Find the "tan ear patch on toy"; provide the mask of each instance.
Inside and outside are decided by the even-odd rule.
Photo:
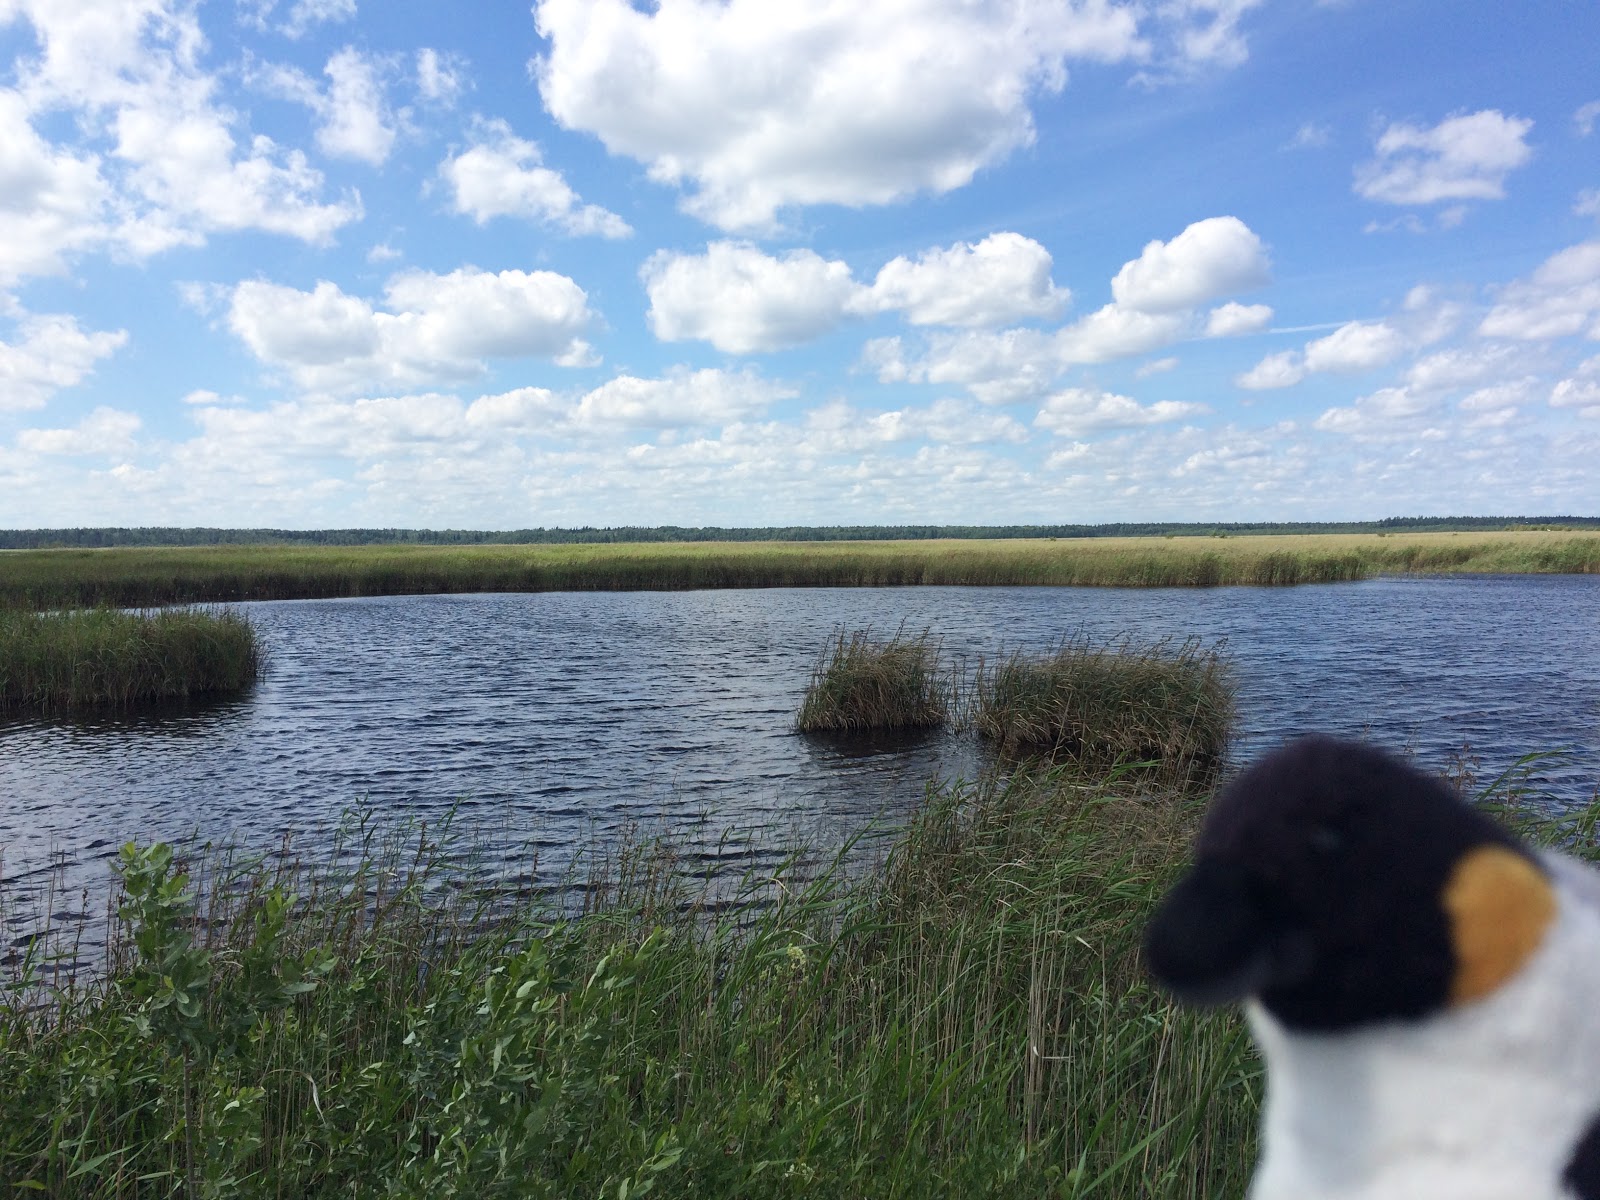
[[[1457,966],[1449,998],[1454,1005],[1485,997],[1512,977],[1538,948],[1556,912],[1556,899],[1549,880],[1530,859],[1501,845],[1481,845],[1464,855],[1448,878],[1441,900],[1449,921]]]

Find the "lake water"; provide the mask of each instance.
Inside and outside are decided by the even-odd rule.
[[[797,736],[791,724],[817,654],[838,629],[931,630],[954,659],[1054,646],[1067,636],[1225,639],[1240,684],[1240,757],[1308,729],[1368,736],[1440,769],[1468,746],[1486,779],[1529,751],[1572,748],[1571,759],[1535,772],[1556,801],[1588,800],[1600,778],[1600,576],[1410,578],[1280,589],[901,588],[456,595],[244,604],[270,655],[264,679],[243,697],[125,717],[0,723],[0,866],[12,889],[54,873],[71,887],[106,876],[103,861],[126,839],[200,837],[270,847],[287,835],[312,855],[351,806],[435,820],[454,807],[505,845],[555,865],[575,843],[637,822],[741,863],[764,862],[797,830],[828,839],[907,811],[934,776],[972,775],[982,760],[971,734],[843,739]]]

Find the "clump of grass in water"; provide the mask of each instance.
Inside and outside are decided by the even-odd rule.
[[[1200,1200],[1243,1193],[1251,1160],[1259,1073],[1237,1018],[1174,1011],[1142,981],[1135,959],[1144,918],[1181,865],[1200,800],[1194,789],[1175,788],[1176,803],[1153,805],[1124,782],[1058,770],[936,791],[875,872],[786,879],[715,915],[697,908],[695,886],[634,865],[593,892],[602,899],[574,918],[538,904],[488,920],[439,854],[339,868],[259,864],[196,900],[175,861],[158,848],[123,852],[126,899],[107,976],[92,986],[63,990],[46,1010],[0,1005],[0,1180],[53,1197],[354,1196],[611,1197],[1033,1195]]]
[[[993,664],[980,664],[973,686],[973,720],[980,733],[1009,754],[1042,754],[1070,758],[1092,767],[1149,761],[1179,777],[1206,777],[1221,768],[1234,718],[1234,692],[1220,648],[1205,648],[1199,639],[1138,645],[1127,639],[1099,647],[1079,640],[1043,656],[1016,653]]]
[[[949,685],[943,675],[938,647],[928,632],[910,636],[898,633],[887,641],[875,640],[868,631],[840,632],[815,667],[795,725],[801,732],[915,728],[943,726],[949,715]]]
[[[242,689],[256,678],[264,659],[253,628],[245,618],[234,613],[185,610],[137,613],[97,609],[47,613],[0,610],[0,710],[30,709],[49,713],[84,707],[124,707],[144,701]]]

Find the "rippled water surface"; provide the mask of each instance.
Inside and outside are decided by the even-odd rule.
[[[1529,751],[1573,747],[1569,763],[1540,769],[1553,795],[1586,800],[1600,777],[1600,577],[1470,577],[1389,580],[1287,589],[1160,590],[1019,588],[789,589],[690,592],[435,596],[243,604],[270,654],[265,679],[241,698],[113,719],[0,724],[0,865],[12,880],[51,861],[86,872],[128,838],[199,836],[269,846],[290,832],[307,852],[352,805],[434,819],[455,805],[510,844],[533,843],[555,859],[576,841],[640,821],[714,848],[731,828],[735,846],[767,853],[776,827],[838,833],[908,809],[934,775],[972,774],[980,756],[969,735],[848,740],[799,737],[790,726],[817,653],[836,629],[931,629],[954,658],[1053,645],[1067,635],[1225,638],[1240,683],[1242,756],[1300,730],[1364,733],[1440,767],[1467,745],[1490,776]]]

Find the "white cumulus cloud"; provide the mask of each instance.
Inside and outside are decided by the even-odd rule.
[[[1145,246],[1139,258],[1126,263],[1112,280],[1112,294],[1119,305],[1144,312],[1161,313],[1190,309],[1216,298],[1260,286],[1269,280],[1270,265],[1261,239],[1237,217],[1223,216],[1196,221],[1168,242],[1153,240]]]
[[[1481,416],[1512,412],[1531,398],[1536,382],[1532,377],[1525,379],[1499,383],[1479,388],[1462,397],[1457,406],[1460,411]]]
[[[915,406],[875,413],[866,413],[836,399],[806,413],[804,420],[805,430],[802,443],[806,452],[814,454],[847,454],[895,444],[923,441],[943,446],[968,446],[1003,443],[1016,444],[1029,440],[1027,428],[1008,415],[974,407],[969,403],[944,397],[925,407]]]
[[[1597,123],[1600,119],[1600,99],[1582,104],[1573,114],[1573,122],[1575,131],[1579,137],[1585,138],[1591,135]]]
[[[863,361],[884,382],[959,383],[985,403],[996,404],[1041,397],[1066,369],[1140,355],[1166,346],[1195,331],[1200,322],[1197,306],[1228,293],[1265,282],[1270,267],[1260,238],[1234,216],[1198,220],[1169,241],[1151,240],[1138,258],[1126,262],[1112,281],[1113,302],[1054,330],[1019,328],[932,335],[922,355],[908,354],[901,339],[876,339],[863,352]],[[1270,308],[1235,304],[1223,306],[1211,319],[1218,327],[1242,330],[1271,317]]]
[[[126,331],[84,332],[74,317],[62,314],[24,315],[18,326],[18,336],[11,342],[0,341],[0,412],[36,409],[44,406],[57,391],[78,384],[92,372],[96,363],[121,347],[129,340]]]
[[[1251,390],[1268,390],[1292,386],[1304,379],[1306,372],[1300,351],[1288,350],[1267,355],[1248,370],[1235,378],[1236,385]]]
[[[1427,415],[1438,407],[1437,401],[1417,394],[1405,387],[1387,387],[1358,399],[1354,405],[1327,409],[1314,423],[1312,427],[1325,432],[1360,436],[1381,437],[1398,434],[1408,436],[1415,432],[1415,418]]]
[[[1107,430],[1134,428],[1178,420],[1210,411],[1206,406],[1190,402],[1162,401],[1144,405],[1128,396],[1086,388],[1067,388],[1048,397],[1035,418],[1035,425],[1059,436],[1076,438]]]
[[[876,339],[863,350],[863,362],[875,370],[880,381],[961,385],[984,404],[1001,404],[1041,396],[1067,365],[1058,334],[1026,328],[937,334],[930,338],[925,353],[919,357],[907,356],[900,338]]]
[[[1175,23],[1181,61],[1190,68],[1202,66],[1238,66],[1248,59],[1248,49],[1239,25],[1245,13],[1259,6],[1264,0],[1169,0],[1163,7],[1163,15]]]
[[[1573,377],[1560,380],[1552,388],[1549,397],[1549,405],[1556,408],[1577,408],[1586,416],[1600,416],[1600,380]]]
[[[1142,379],[1173,370],[1180,365],[1180,361],[1177,357],[1169,356],[1145,363],[1135,370],[1135,377]]]
[[[641,271],[650,303],[648,320],[655,335],[665,341],[704,340],[727,353],[750,354],[799,345],[831,330],[863,293],[845,261],[825,259],[809,249],[792,250],[781,258],[767,255],[751,244],[724,241],[711,244],[703,255],[660,252],[649,259]]]
[[[1389,363],[1405,349],[1406,341],[1401,332],[1381,321],[1369,322],[1349,322],[1330,334],[1307,344],[1304,350],[1305,369],[1309,372],[1356,372],[1370,369]]]
[[[589,346],[579,336],[594,320],[584,292],[570,278],[549,272],[509,270],[493,273],[467,267],[442,275],[418,271],[402,273],[388,281],[382,309],[323,280],[308,292],[259,280],[238,284],[229,295],[227,325],[260,361],[285,370],[301,387],[314,390],[348,390],[466,380],[485,372],[487,358],[545,357],[563,365],[586,365],[594,360]]]
[[[1183,334],[1192,323],[1188,312],[1149,313],[1111,303],[1062,329],[1056,336],[1056,349],[1062,365],[1093,364],[1138,355],[1169,344]]]
[[[1327,336],[1307,343],[1302,351],[1288,350],[1267,355],[1247,371],[1235,377],[1235,385],[1250,390],[1267,390],[1293,386],[1312,373],[1354,373],[1382,366],[1398,357],[1410,344],[1404,333],[1382,321],[1366,322],[1355,321],[1346,323]]]
[[[453,209],[481,224],[500,216],[523,218],[554,225],[571,234],[623,238],[633,231],[621,217],[597,205],[584,204],[559,172],[542,165],[541,151],[535,143],[516,137],[505,121],[480,121],[474,144],[440,164],[440,175],[451,187]]]
[[[466,423],[473,428],[519,435],[540,435],[559,431],[570,419],[572,404],[554,392],[542,387],[523,387],[507,392],[481,396],[474,400],[465,412]]]
[[[1447,348],[1418,359],[1407,368],[1404,380],[1408,386],[1420,392],[1434,392],[1474,386],[1515,373],[1522,369],[1520,348],[1502,343],[1477,343]]]
[[[1478,327],[1483,336],[1540,341],[1581,334],[1591,339],[1600,340],[1600,239],[1568,247],[1551,256],[1526,279],[1515,281],[1499,291],[1497,302]]]
[[[252,71],[247,78],[272,95],[304,105],[317,117],[316,144],[325,155],[380,165],[387,160],[398,134],[398,121],[385,96],[384,65],[348,46],[330,57],[323,70],[328,82],[325,87],[305,73],[289,66],[273,65]]]
[[[1462,397],[1456,408],[1467,415],[1467,429],[1503,429],[1516,419],[1525,404],[1533,394],[1535,380],[1531,377],[1478,388]]]
[[[112,455],[126,452],[133,447],[134,436],[142,425],[141,417],[133,413],[100,406],[87,415],[74,427],[25,429],[18,434],[18,447],[25,451],[38,454],[71,456],[76,455]]]
[[[827,203],[857,206],[886,203],[920,192],[947,193],[1035,138],[1029,100],[1062,89],[1069,60],[1122,61],[1146,55],[1134,9],[1103,0],[1003,0],[982,4],[927,0],[864,4],[840,0],[775,5],[766,0],[666,0],[646,8],[620,0],[541,0],[534,9],[538,31],[550,45],[534,66],[545,108],[563,127],[595,133],[611,152],[645,162],[654,181],[688,189],[686,209],[730,232],[770,229],[785,206]]]
[[[100,156],[90,153],[79,154],[47,143],[33,128],[26,103],[18,93],[0,88],[0,260],[0,288],[28,276],[61,272],[69,255],[104,243],[115,237],[109,205],[114,192],[102,174]]]
[[[271,29],[292,39],[298,39],[317,26],[343,22],[355,18],[357,11],[357,0],[294,0],[281,20],[275,18],[279,0],[240,0],[241,14],[245,23],[259,30]]]
[[[215,231],[260,230],[321,244],[362,213],[359,196],[351,191],[334,202],[323,199],[323,179],[299,150],[285,150],[263,135],[250,135],[241,115],[218,101],[219,81],[198,65],[205,43],[194,7],[171,0],[149,0],[136,6],[113,0],[82,0],[66,5],[43,0],[14,0],[8,11],[28,22],[43,51],[36,57],[17,59],[14,110],[5,122],[26,143],[28,122],[49,114],[68,113],[84,143],[106,142],[111,149],[104,155],[77,154],[80,172],[93,163],[103,181],[103,200],[115,220],[82,205],[91,181],[77,178],[72,202],[64,209],[58,196],[42,196],[22,213],[23,224],[50,223],[72,209],[73,231],[54,230],[59,250],[101,241],[137,259],[179,245],[197,245]],[[70,166],[58,152],[57,167]]]
[[[825,259],[809,249],[791,250],[781,256],[769,255],[750,243],[723,241],[710,244],[703,255],[660,252],[647,261],[641,273],[650,301],[649,319],[656,335],[664,340],[702,339],[729,353],[751,353],[795,346],[830,331],[847,316],[899,312],[909,324],[977,327],[1058,313],[1071,297],[1050,280],[1051,256],[1041,244],[1014,232],[999,232],[975,244],[962,243],[895,258],[881,268],[870,287],[857,282],[845,261]]]
[[[417,51],[415,58],[415,74],[417,90],[426,101],[439,104],[451,104],[464,88],[465,63],[458,56],[442,53],[432,48],[424,48]]]
[[[899,310],[912,325],[989,326],[1021,319],[1055,317],[1070,301],[1070,292],[1055,285],[1050,276],[1052,257],[1041,244],[1016,232],[998,232],[975,244],[960,242],[947,248],[927,250],[915,258],[897,257],[881,267],[871,288],[870,305],[881,311]]]
[[[870,420],[871,429],[889,441],[922,440],[945,445],[970,445],[990,443],[1022,443],[1029,439],[1026,427],[1007,414],[973,408],[971,404],[943,397],[924,409],[912,407],[878,414]]]
[[[639,428],[679,428],[710,425],[718,426],[757,415],[779,400],[791,398],[798,394],[793,388],[763,379],[752,371],[728,372],[714,368],[671,374],[662,378],[640,378],[623,374],[581,396],[573,416],[574,423],[587,426]]]
[[[1373,158],[1355,169],[1355,191],[1366,199],[1398,205],[1423,205],[1449,201],[1503,198],[1505,176],[1530,161],[1533,152],[1525,140],[1533,124],[1532,120],[1507,116],[1493,109],[1449,117],[1430,129],[1405,123],[1393,123],[1378,137]]]
[[[329,81],[321,123],[316,133],[317,146],[326,154],[380,165],[387,159],[397,136],[395,118],[389,110],[376,66],[372,60],[353,48],[348,47],[331,56],[324,69]]]
[[[1274,313],[1271,307],[1263,304],[1245,305],[1235,302],[1230,302],[1211,310],[1208,316],[1205,331],[1206,337],[1222,337],[1239,336],[1263,331],[1270,326]]]

